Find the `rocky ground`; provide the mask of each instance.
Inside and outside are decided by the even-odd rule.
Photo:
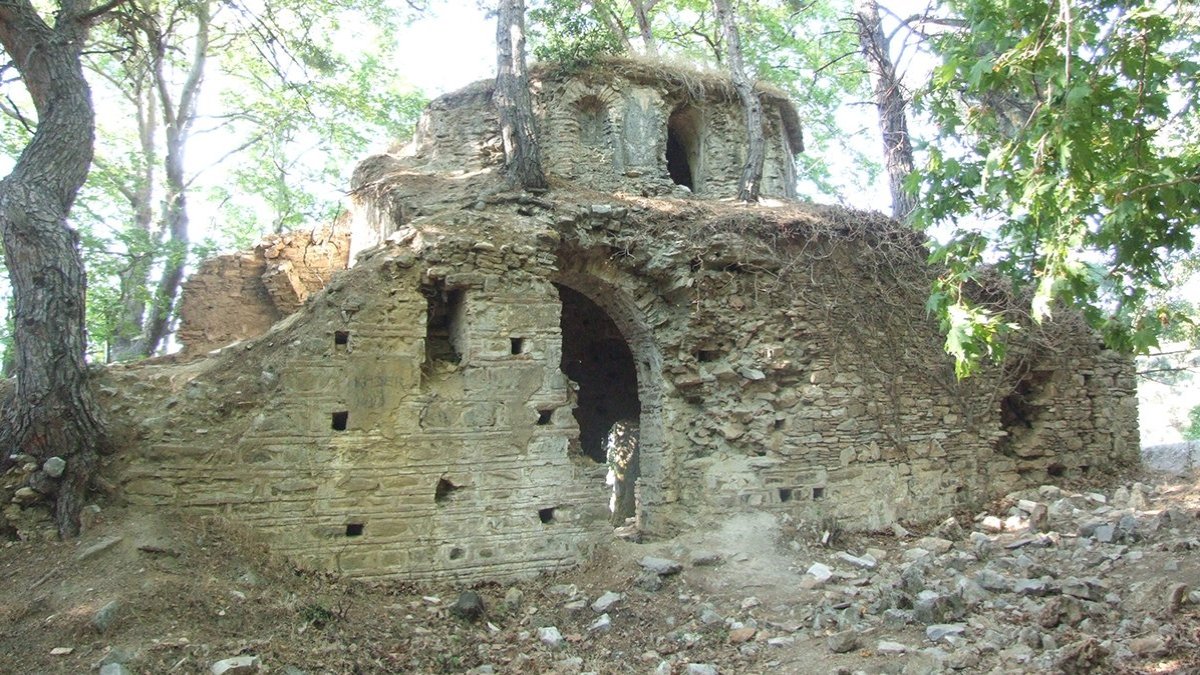
[[[417,587],[396,583],[355,583],[297,570],[272,558],[251,534],[217,519],[198,520],[105,507],[89,510],[86,535],[71,543],[17,539],[0,545],[0,671],[18,673],[352,673],[365,672],[580,673],[851,673],[1200,672],[1200,484],[1194,477],[1159,474],[1108,486],[1042,487],[1010,495],[981,514],[964,514],[936,525],[865,535],[840,533],[833,522],[818,530],[752,512],[671,540],[639,543],[614,540],[599,547],[585,567],[513,585]]]

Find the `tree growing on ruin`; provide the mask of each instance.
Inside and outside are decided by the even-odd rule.
[[[916,206],[915,197],[906,186],[915,165],[913,151],[907,123],[908,103],[890,53],[890,41],[883,31],[877,0],[859,0],[854,16],[861,51],[866,61],[872,82],[882,141],[884,162],[892,201],[892,217],[904,222]]]
[[[94,135],[94,112],[80,57],[91,24],[120,1],[94,6],[87,0],[60,0],[52,22],[48,22],[29,0],[7,0],[0,4],[0,41],[20,76],[38,114],[33,134],[8,176],[0,180],[0,228],[4,243],[4,256],[12,287],[16,384],[13,398],[6,402],[0,447],[5,448],[0,467],[10,466],[16,453],[30,454],[41,468],[32,475],[31,489],[54,500],[54,520],[62,537],[79,533],[78,515],[105,439],[105,430],[90,389],[85,361],[85,273],[76,234],[66,220],[91,164]]]
[[[738,199],[747,202],[757,202],[760,193],[766,146],[764,130],[765,119],[761,99],[746,72],[740,38],[735,16],[729,0],[713,0],[713,6],[720,23],[726,48],[727,66],[744,112],[747,137],[747,157],[739,180]]]
[[[536,135],[525,53],[525,8],[523,0],[499,0],[497,8],[497,74],[494,92],[494,99],[499,116],[507,172],[511,180],[528,190],[545,190],[548,185],[542,165]]]

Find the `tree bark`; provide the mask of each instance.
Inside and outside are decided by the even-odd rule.
[[[94,112],[79,58],[93,13],[87,0],[60,0],[53,28],[44,21],[29,0],[4,0],[0,5],[0,42],[12,59],[34,103],[39,117],[35,133],[7,177],[0,181],[0,227],[13,295],[16,396],[5,405],[5,425],[0,431],[0,448],[4,448],[2,464],[14,450],[32,455],[40,466],[53,455],[66,461],[65,471],[57,480],[40,470],[32,474],[31,487],[54,500],[54,519],[62,537],[78,534],[78,517],[106,435],[88,383],[84,313],[86,280],[76,233],[67,225],[67,216],[91,166],[94,136]]]
[[[655,39],[653,35],[651,24],[648,17],[648,12],[657,4],[658,0],[651,0],[647,1],[639,0],[628,0],[632,8],[639,27],[639,30],[646,55],[657,56],[657,48]]]
[[[748,146],[746,160],[739,182],[738,199],[748,202],[757,202],[760,193],[765,153],[764,115],[761,99],[746,74],[737,25],[729,0],[713,0],[713,6],[721,25],[726,46],[728,65],[735,89],[741,101],[745,116]]]
[[[543,190],[548,187],[542,165],[535,133],[531,97],[525,59],[524,0],[499,0],[497,23],[497,76],[494,94],[494,101],[498,109],[503,147],[506,159],[506,169],[510,178],[526,189]]]
[[[860,0],[855,17],[858,27],[860,48],[867,62],[872,81],[877,109],[892,202],[892,216],[903,222],[916,207],[916,199],[903,188],[906,178],[914,169],[913,152],[907,126],[906,111],[907,103],[890,56],[888,42],[883,32],[876,0]]]

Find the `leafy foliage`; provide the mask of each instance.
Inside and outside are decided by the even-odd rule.
[[[1022,290],[1030,289],[1034,320],[1048,318],[1059,301],[1077,304],[1111,347],[1144,353],[1156,344],[1160,334],[1177,328],[1185,316],[1154,291],[1168,287],[1168,270],[1193,248],[1200,200],[1200,141],[1193,118],[1200,84],[1200,44],[1195,7],[1180,3],[1130,3],[1123,0],[1084,0],[1031,3],[1020,0],[950,0],[944,4],[964,26],[934,39],[933,48],[941,60],[920,100],[941,136],[926,148],[929,163],[912,184],[921,194],[916,220],[921,227],[956,227],[955,236],[934,255],[949,266],[931,305],[951,328],[946,348],[958,358],[960,375],[973,371],[981,355],[991,355],[1010,326],[972,302],[958,281],[983,262],[992,262]]]
[[[623,48],[620,37],[598,19],[598,12],[610,11],[609,7],[599,3],[593,3],[591,12],[579,12],[579,3],[568,0],[547,0],[530,6],[528,17],[530,28],[530,37],[535,45],[532,51],[534,58],[540,61],[555,62],[569,69],[582,67],[602,56],[620,54]]]
[[[1188,423],[1183,432],[1184,438],[1188,440],[1200,440],[1200,406],[1195,406],[1189,411],[1188,418]]]
[[[96,162],[72,214],[89,272],[88,328],[95,359],[108,359],[108,346],[142,332],[142,311],[154,301],[156,280],[174,261],[185,262],[224,250],[246,247],[267,232],[292,229],[334,218],[354,160],[374,143],[406,137],[424,105],[425,97],[409,88],[384,59],[403,14],[370,0],[341,0],[335,3],[288,0],[254,8],[238,2],[161,2],[138,0],[121,5],[115,19],[97,26],[86,62],[99,114]],[[191,143],[183,144],[192,237],[177,242],[169,232],[165,215],[171,195],[163,173],[170,149],[160,91],[181,92],[197,62],[205,64]],[[8,98],[0,116],[0,157],[15,157],[29,137],[28,103]],[[200,16],[208,17],[209,40],[197,41]]]

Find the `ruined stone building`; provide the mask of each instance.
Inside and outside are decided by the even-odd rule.
[[[615,423],[636,427],[640,441],[617,488],[637,486],[633,517],[645,536],[667,536],[748,509],[866,529],[931,520],[1021,486],[1109,469],[1137,456],[1134,376],[1131,361],[1106,350],[1074,317],[1024,332],[1006,362],[964,382],[957,381],[937,327],[922,308],[931,277],[920,238],[878,214],[793,203],[794,155],[801,150],[799,119],[784,97],[764,91],[770,134],[763,205],[732,202],[743,157],[742,113],[730,85],[718,77],[617,61],[574,75],[543,71],[534,82],[538,131],[553,189],[540,195],[511,190],[500,177],[502,154],[489,83],[479,83],[432,102],[408,148],[365,160],[356,171],[351,222],[330,230],[269,240],[254,251],[206,262],[186,286],[180,334],[188,348],[175,362],[112,367],[102,394],[128,446],[111,468],[128,502],[224,515],[265,532],[274,549],[308,565],[360,577],[504,579],[575,564],[612,528],[605,444]],[[977,289],[980,298],[998,307],[1010,302],[1002,284]]]

